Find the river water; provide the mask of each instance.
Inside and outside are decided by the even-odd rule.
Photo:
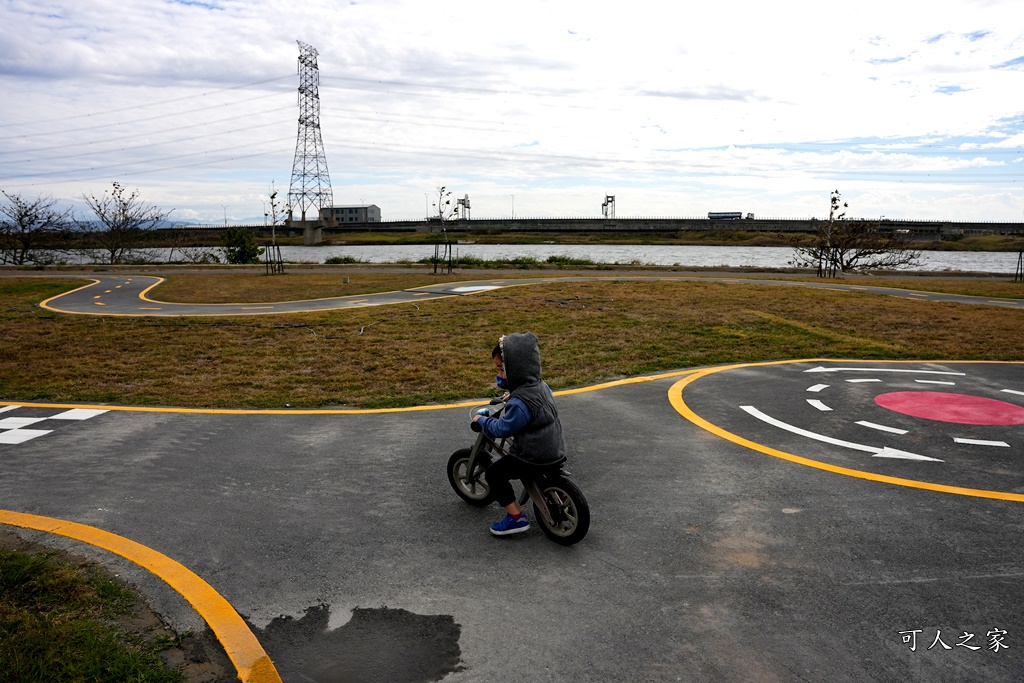
[[[790,267],[794,256],[794,249],[787,247],[636,245],[569,245],[547,244],[517,245],[482,244],[452,244],[453,256],[492,260],[528,257],[544,262],[549,256],[564,256],[607,264],[674,266],[686,268],[716,267],[778,269]],[[297,263],[323,263],[330,257],[351,257],[361,262],[377,264],[415,262],[434,256],[434,245],[411,245],[347,246],[282,246],[281,251],[283,261]],[[1016,272],[1019,257],[1018,252],[960,252],[922,251],[921,264],[913,270],[1012,274]],[[182,260],[181,252],[173,254],[169,249],[146,250],[158,261]],[[88,258],[61,256],[63,260],[73,263],[90,263]],[[213,252],[220,255],[220,249],[213,248]]]
[[[788,247],[637,245],[573,245],[539,244],[528,245],[452,244],[453,256],[470,256],[486,260],[502,258],[531,257],[543,262],[550,256],[566,256],[600,263],[696,267],[751,267],[768,269],[789,267],[795,251]],[[322,264],[329,257],[352,257],[367,263],[391,263],[405,261],[417,261],[434,255],[433,245],[383,246],[338,246],[280,247],[284,261]],[[1003,274],[1016,272],[1018,252],[959,252],[925,251],[920,253],[922,265],[914,270],[935,271],[964,271]]]

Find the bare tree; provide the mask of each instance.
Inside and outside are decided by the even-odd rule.
[[[844,273],[880,269],[891,269],[916,266],[920,261],[920,251],[913,249],[913,243],[909,235],[898,232],[875,221],[846,219],[847,203],[842,201],[840,191],[831,192],[829,217],[817,230],[812,245],[795,247],[793,265],[800,267],[817,267],[819,277],[835,277],[838,271]]]
[[[453,268],[452,259],[452,246],[447,234],[446,223],[458,219],[460,204],[452,206],[451,193],[445,186],[436,187],[437,199],[433,206],[437,216],[429,218],[428,223],[438,222],[444,245],[443,252],[439,243],[435,244],[435,251],[433,259],[434,271],[437,274],[439,264],[446,263],[447,272],[451,273]]]
[[[459,219],[459,205],[452,206],[451,191],[447,190],[445,186],[436,187],[437,199],[433,206],[437,216],[430,218],[431,223],[435,221],[440,223],[443,231],[445,223]]]
[[[171,231],[171,244],[167,261],[173,263],[177,259],[187,263],[198,264],[219,263],[219,259],[213,248],[195,245],[197,240],[194,234],[184,227],[177,227]]]
[[[30,199],[0,190],[6,200],[0,207],[0,263],[22,265],[29,263],[47,263],[53,261],[52,250],[60,237],[69,232],[73,224],[71,209],[60,210],[56,206],[56,200],[49,196]]]
[[[147,206],[141,200],[137,189],[129,194],[121,184],[115,181],[111,190],[104,192],[102,196],[84,196],[85,201],[96,217],[98,225],[79,221],[81,229],[92,233],[90,240],[103,255],[106,263],[117,264],[139,259],[152,260],[152,255],[141,249],[150,231],[157,227],[166,219],[170,212],[163,212],[154,206]]]

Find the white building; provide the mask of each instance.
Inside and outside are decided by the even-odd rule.
[[[364,223],[381,222],[381,209],[376,205],[351,205],[323,207],[320,212],[320,219],[327,224]]]

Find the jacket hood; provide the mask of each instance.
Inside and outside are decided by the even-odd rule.
[[[538,338],[531,332],[526,333],[515,333],[503,336],[499,341],[502,351],[502,357],[509,389],[513,391],[519,387],[541,382],[542,376]]]

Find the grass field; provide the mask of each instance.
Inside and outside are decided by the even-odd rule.
[[[706,282],[565,282],[504,289],[465,297],[355,310],[246,318],[103,318],[55,314],[39,308],[36,303],[80,283],[60,279],[8,278],[0,279],[0,396],[6,400],[212,407],[394,407],[480,397],[493,390],[488,351],[503,332],[531,330],[540,337],[547,381],[559,389],[618,377],[713,364],[809,357],[1024,360],[1024,312],[984,306],[922,302],[870,294]],[[340,274],[293,273],[282,277],[216,272],[175,275],[151,293],[154,298],[181,301],[257,301],[298,299],[404,288],[437,280],[435,275],[390,273],[352,274],[346,286]],[[1018,282],[920,278],[901,282],[917,288],[1005,296],[1021,288]]]
[[[13,683],[27,681],[87,681],[99,683],[128,681],[162,683],[186,680],[181,670],[167,668],[158,653],[173,644],[177,637],[163,629],[159,623],[146,625],[139,621],[140,604],[135,594],[97,564],[63,558],[53,551],[0,549],[0,681]]]

